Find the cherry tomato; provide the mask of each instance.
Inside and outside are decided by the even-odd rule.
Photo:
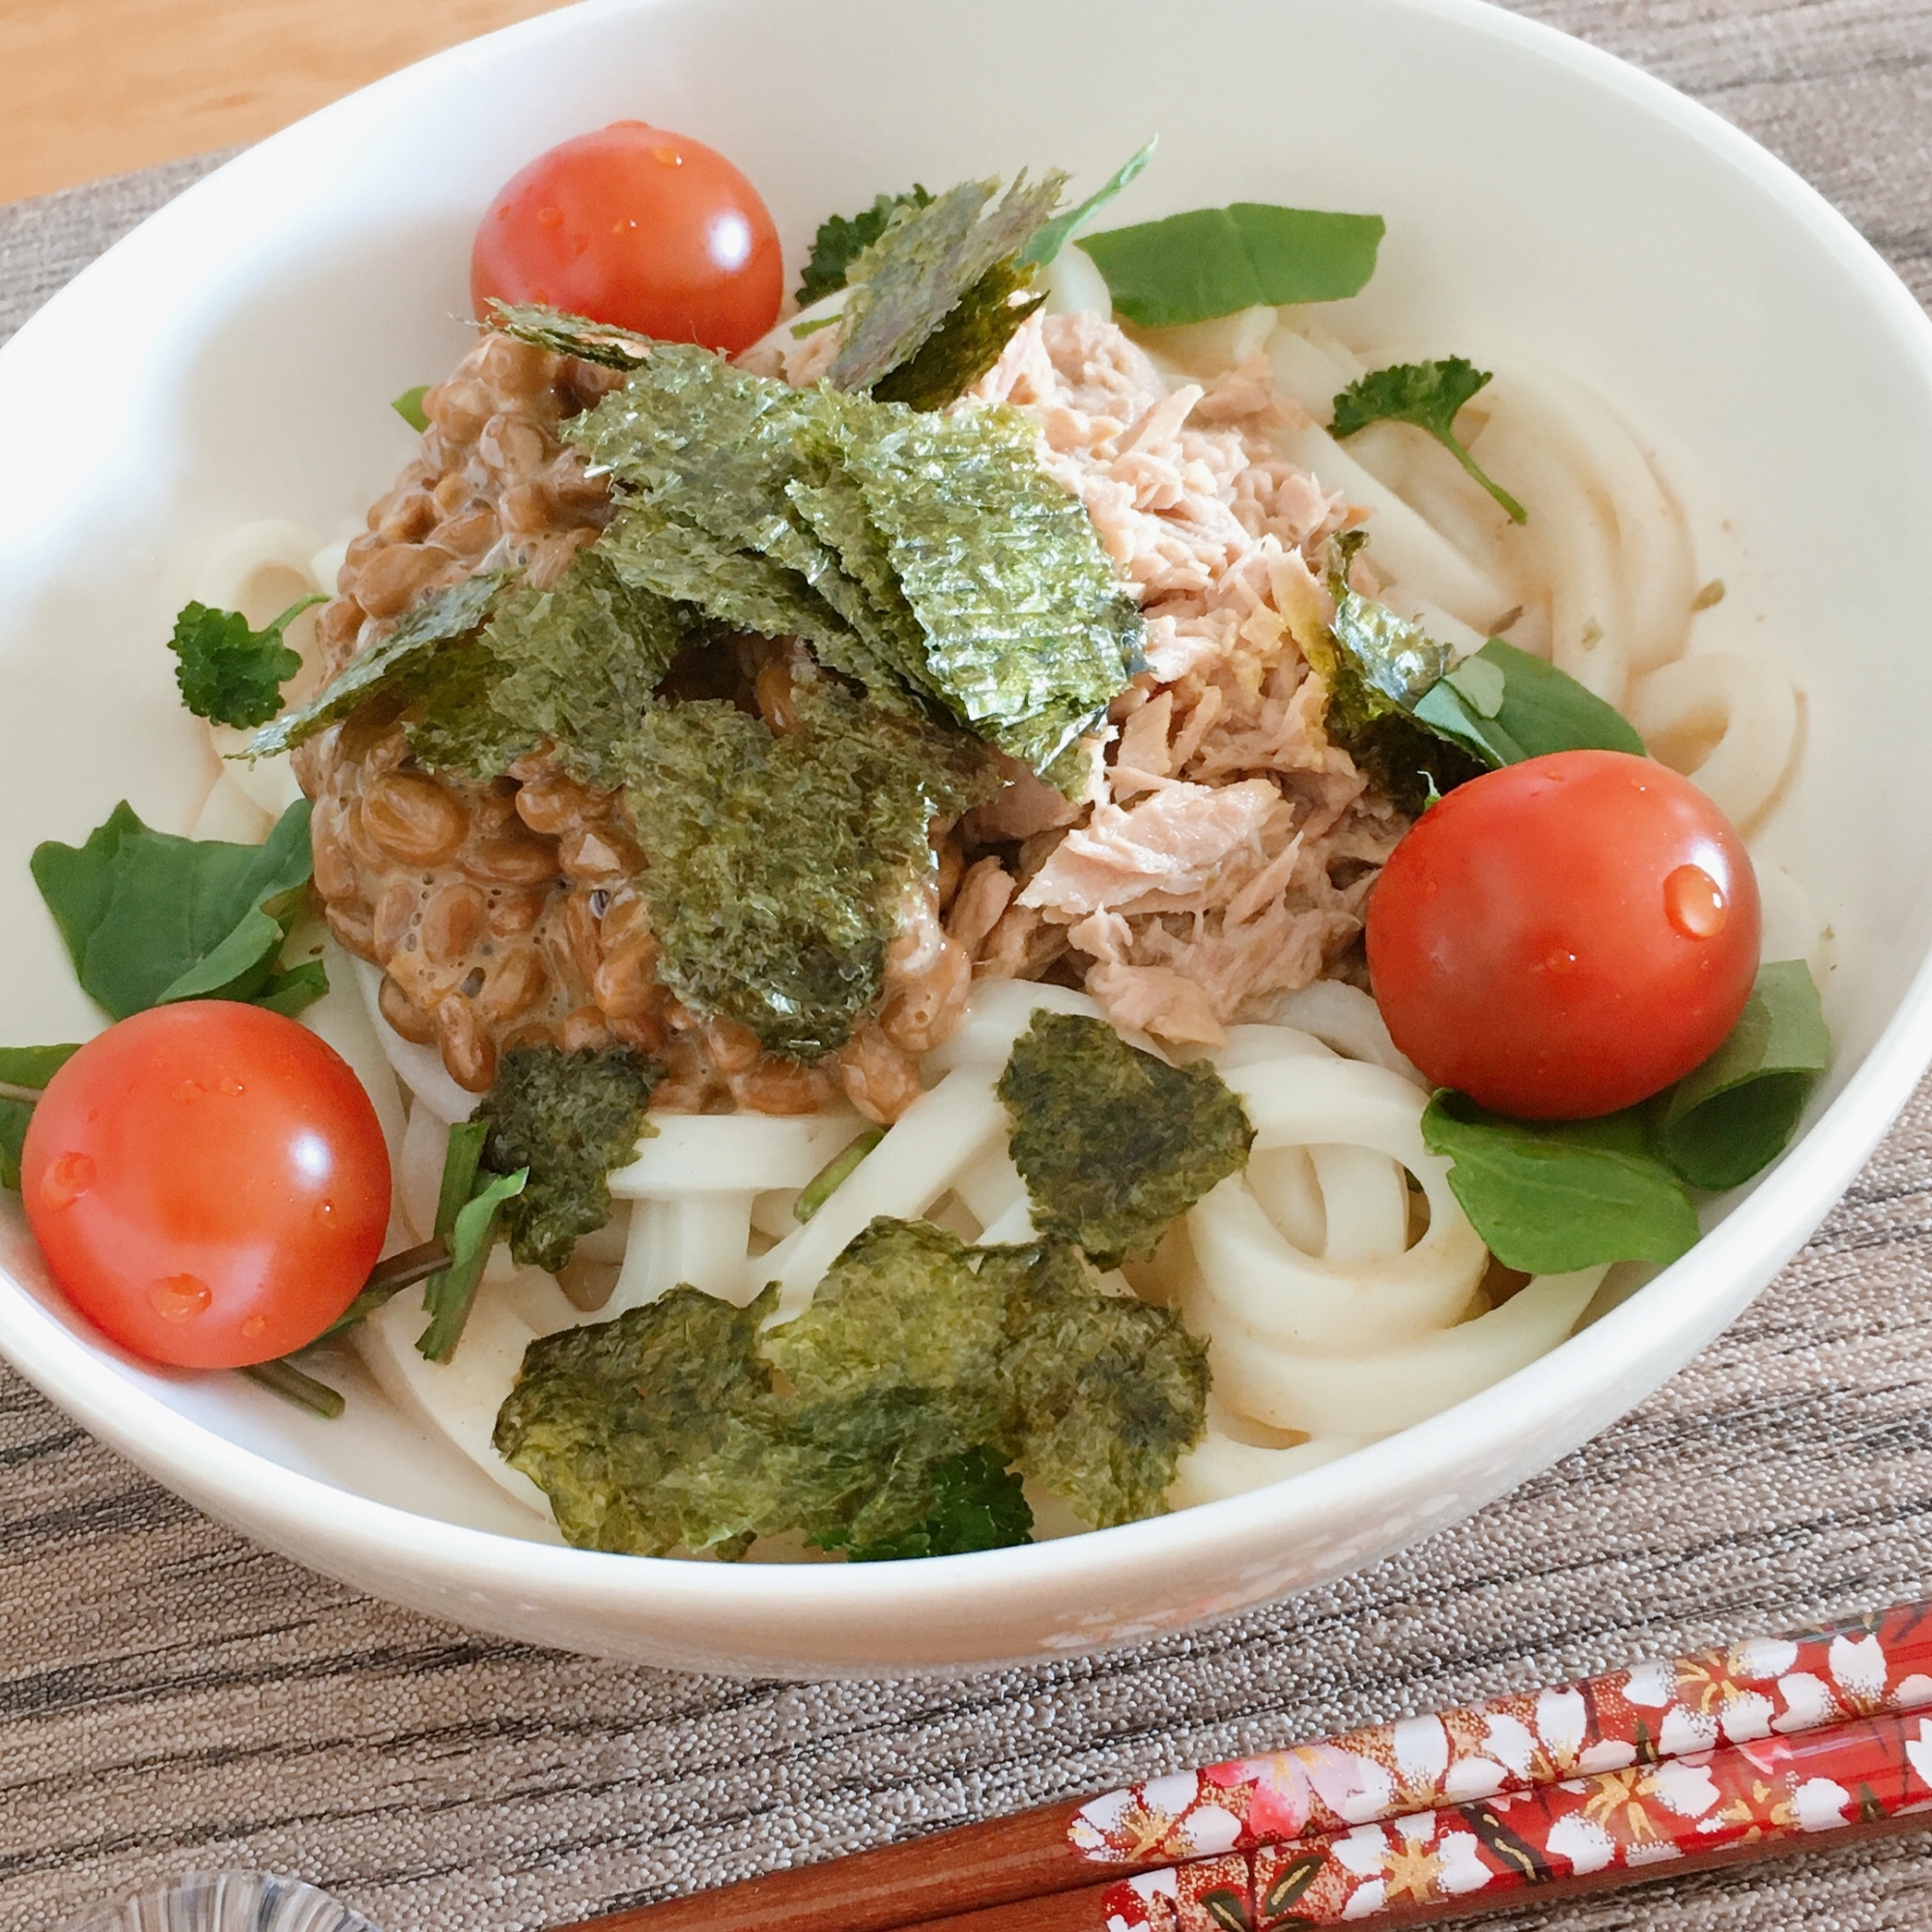
[[[333,1049],[291,1019],[233,1001],[166,1005],[122,1021],[81,1047],[52,1078],[30,1119],[21,1160],[22,1203],[54,1276],[79,1310],[124,1348],[154,1361],[193,1368],[228,1368],[268,1360],[315,1340],[351,1303],[381,1251],[390,1206],[390,1167],[384,1138],[368,1094]]]
[[[1432,1083],[1459,1089],[1492,1111],[1532,1119],[1583,1119],[1616,1111],[1662,1090],[1710,1057],[1739,1018],[1758,966],[1761,906],[1745,845],[1716,807],[1688,781],[1653,761],[1615,752],[1581,751],[1542,756],[1474,779],[1428,810],[1395,850],[1375,887],[1367,920],[1367,949],[1374,994],[1396,1042]]]
[[[516,175],[497,196],[479,227],[472,253],[471,289],[476,315],[487,317],[487,301],[538,302],[662,339],[696,343],[730,355],[752,344],[777,321],[783,282],[781,247],[771,215],[751,183],[724,157],[695,140],[636,121],[623,121],[554,147]]]

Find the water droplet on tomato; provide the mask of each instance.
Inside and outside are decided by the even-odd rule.
[[[536,219],[539,225],[548,229],[555,229],[562,226],[564,217],[560,209],[552,205],[542,207],[537,211]]]
[[[207,1089],[198,1081],[190,1077],[182,1081],[175,1090],[174,1097],[179,1103],[187,1104],[205,1096]]]
[[[1578,963],[1578,956],[1575,952],[1556,947],[1547,953],[1543,963],[1546,971],[1552,974],[1565,975],[1575,971]]]
[[[86,1152],[71,1151],[57,1156],[49,1165],[42,1179],[41,1192],[43,1203],[53,1209],[63,1209],[71,1206],[93,1186],[98,1177],[96,1163]]]
[[[240,1078],[230,1075],[222,1079],[219,1084],[219,1092],[230,1097],[239,1097],[246,1092],[244,1084]]]
[[[213,1302],[213,1292],[206,1283],[192,1274],[183,1273],[162,1278],[155,1282],[148,1291],[149,1303],[162,1320],[174,1323],[184,1323],[206,1312]]]
[[[331,1200],[325,1198],[316,1204],[314,1210],[314,1218],[321,1222],[327,1223],[331,1221],[335,1210]]]
[[[1729,907],[1721,888],[1710,874],[1694,864],[1687,864],[1672,870],[1663,881],[1664,911],[1669,924],[1684,937],[1700,941],[1712,939],[1721,932],[1727,922]]]
[[[268,1324],[265,1316],[257,1314],[246,1317],[241,1324],[241,1331],[243,1336],[253,1340],[266,1332]]]
[[[652,157],[661,164],[669,167],[682,166],[683,156],[676,147],[668,143],[653,147],[650,151]]]

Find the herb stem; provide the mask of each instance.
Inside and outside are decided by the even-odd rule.
[[[0,1101],[15,1102],[32,1106],[43,1095],[44,1089],[0,1080]]]
[[[327,1419],[339,1418],[346,1408],[345,1399],[340,1392],[300,1371],[285,1358],[242,1367],[239,1373],[279,1396]]]
[[[449,1265],[450,1255],[446,1243],[440,1237],[397,1253],[377,1264],[354,1301],[319,1339],[325,1339],[352,1327],[382,1307],[401,1290],[435,1275]]]
[[[1468,450],[1453,434],[1438,438],[1465,470],[1497,503],[1516,525],[1524,525],[1527,520],[1527,511],[1521,503],[1485,472]]]
[[[800,1193],[793,1207],[793,1217],[801,1224],[809,1223],[829,1198],[850,1176],[884,1137],[884,1128],[872,1128],[863,1133],[823,1167]]]

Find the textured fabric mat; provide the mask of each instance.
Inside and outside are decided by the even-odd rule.
[[[361,1597],[242,1543],[102,1450],[15,1378],[0,1378],[0,1924],[45,1932],[93,1898],[196,1863],[264,1864],[335,1889],[392,1932],[523,1932],[682,1888],[1572,1672],[1932,1592],[1932,1085],[1926,1088],[1824,1232],[1743,1320],[1642,1408],[1548,1474],[1458,1528],[1343,1584],[1196,1634],[1112,1656],[941,1684],[753,1686],[610,1665],[472,1636]],[[1538,0],[1526,10],[1641,62],[1747,128],[1814,181],[1932,298],[1932,3],[1915,0]],[[1499,1927],[1674,1932],[1869,1932],[1932,1924],[1932,1857],[1912,1838],[1493,1919]],[[0,212],[0,327],[11,328],[101,248],[213,161],[134,175]]]

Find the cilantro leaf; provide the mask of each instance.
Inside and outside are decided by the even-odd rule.
[[[1636,1259],[1666,1264],[1688,1250],[1699,1236],[1698,1221],[1683,1182],[1652,1147],[1640,1109],[1577,1122],[1521,1122],[1492,1114],[1458,1093],[1439,1089],[1424,1113],[1422,1127],[1427,1150],[1451,1160],[1449,1183],[1476,1230],[1498,1262],[1527,1273],[1564,1273],[1604,1263]]]
[[[1719,1051],[1676,1085],[1656,1122],[1656,1146],[1680,1176],[1693,1186],[1716,1191],[1741,1185],[1776,1158],[1789,1143],[1813,1087],[1829,1065],[1831,1043],[1815,983],[1804,961],[1788,960],[1762,964],[1740,1020]]]
[[[1067,177],[1050,170],[1038,183],[1028,183],[1023,172],[989,212],[999,182],[966,182],[920,206],[901,205],[893,212],[879,237],[847,264],[847,280],[852,292],[843,309],[843,340],[827,377],[833,387],[848,390],[870,389],[886,373],[910,360],[979,280],[1027,245],[1051,217]]]
[[[1358,293],[1372,276],[1385,225],[1380,216],[1327,213],[1237,202],[1225,208],[1198,210],[1091,236],[1082,244],[1107,281],[1117,313],[1143,327],[1168,327],[1205,321],[1262,304],[1275,306],[1339,299]]]
[[[535,303],[510,304],[492,298],[486,327],[554,353],[612,369],[631,370],[641,365],[658,346],[653,339],[624,328]]]
[[[901,207],[925,208],[934,198],[917,183],[909,190],[896,194],[880,193],[868,208],[850,217],[829,216],[820,226],[794,298],[801,310],[847,286],[847,274],[852,261],[880,238],[894,213]]]
[[[312,868],[308,800],[292,804],[261,846],[185,838],[153,831],[124,802],[80,848],[48,841],[35,848],[31,873],[61,932],[83,989],[116,1020],[170,1001],[193,998],[249,999],[285,990],[291,979],[312,986],[321,969],[299,968],[274,984],[274,960],[304,902]]]
[[[1489,768],[1490,757],[1472,753],[1459,738],[1416,715],[1416,707],[1449,670],[1449,649],[1382,605],[1352,590],[1348,580],[1348,565],[1365,538],[1351,531],[1334,540],[1329,583],[1336,610],[1328,634],[1307,641],[1307,661],[1328,689],[1324,729],[1402,811],[1415,816],[1435,794],[1443,793]]]
[[[1602,748],[1645,756],[1643,741],[1619,711],[1553,665],[1492,638],[1476,652],[1452,668],[1413,706],[1416,720],[1463,746],[1489,766],[1496,767],[1559,751]]]
[[[1097,1527],[1137,1520],[1160,1512],[1179,1457],[1202,1437],[1210,1377],[1206,1345],[1187,1332],[1174,1311],[1104,1293],[1071,1248],[1049,1249],[1015,1295],[1009,1318],[1010,1347],[1006,1364],[1015,1406],[1014,1454],[1021,1467]]]
[[[421,672],[440,650],[470,637],[483,622],[508,573],[495,571],[476,575],[442,589],[409,614],[385,637],[356,654],[334,678],[298,709],[278,719],[259,732],[242,754],[252,758],[287,751],[349,715],[381,691],[391,689],[409,674]]]
[[[900,1560],[1017,1546],[1032,1541],[1034,1518],[1018,1475],[1007,1467],[1004,1453],[982,1445],[950,1458],[931,1471],[932,1503],[928,1514],[920,1523],[895,1536],[868,1543],[851,1543],[848,1532],[824,1538],[818,1547],[844,1550],[852,1562]]]
[[[1026,1181],[1037,1227],[1046,1238],[1078,1243],[1101,1268],[1151,1254],[1169,1225],[1222,1179],[1244,1167],[1254,1131],[1237,1097],[1205,1061],[1178,1068],[1129,1044],[1102,1020],[1040,1009],[1016,1042],[996,1090],[1013,1122],[1010,1153]]]
[[[1140,174],[1153,157],[1158,138],[1153,137],[1124,162],[1097,190],[1074,207],[1060,213],[1044,224],[1016,257],[1022,268],[1046,266],[1092,216],[1118,196]]]
[[[301,668],[300,656],[283,641],[287,626],[297,615],[327,599],[317,593],[298,600],[258,632],[252,629],[241,612],[215,609],[191,600],[179,613],[168,647],[178,656],[177,684],[188,711],[215,723],[243,728],[265,724],[281,708],[280,688]]]
[[[1436,439],[1516,524],[1525,523],[1528,514],[1521,504],[1482,469],[1455,433],[1456,414],[1492,379],[1492,373],[1478,370],[1465,357],[1454,356],[1440,360],[1389,366],[1370,372],[1335,397],[1332,435],[1343,440],[1378,420],[1401,421],[1419,427]]]
[[[658,970],[668,985],[695,1010],[748,1025],[771,1050],[812,1060],[843,1043],[855,1020],[877,997],[901,893],[931,866],[928,822],[989,794],[995,781],[977,744],[867,706],[828,677],[808,672],[793,684],[798,727],[781,737],[726,702],[706,700],[656,708],[640,721],[622,755],[640,781],[630,786],[629,801],[648,866],[638,882],[662,950]]]
[[[20,1185],[20,1157],[27,1125],[40,1094],[62,1065],[79,1048],[76,1042],[50,1046],[0,1048],[0,1187],[17,1191]]]
[[[515,1260],[555,1272],[568,1263],[578,1237],[603,1227],[611,1213],[607,1175],[635,1158],[638,1142],[648,1129],[645,1110],[663,1067],[638,1050],[622,1045],[567,1052],[545,1046],[513,1046],[501,1056],[497,1080],[475,1117],[489,1126],[482,1161],[497,1177],[527,1170],[527,1180],[521,1191],[500,1200]]]
[[[419,434],[427,432],[430,423],[422,405],[430,384],[420,384],[406,390],[392,400],[390,407],[409,426]]]

